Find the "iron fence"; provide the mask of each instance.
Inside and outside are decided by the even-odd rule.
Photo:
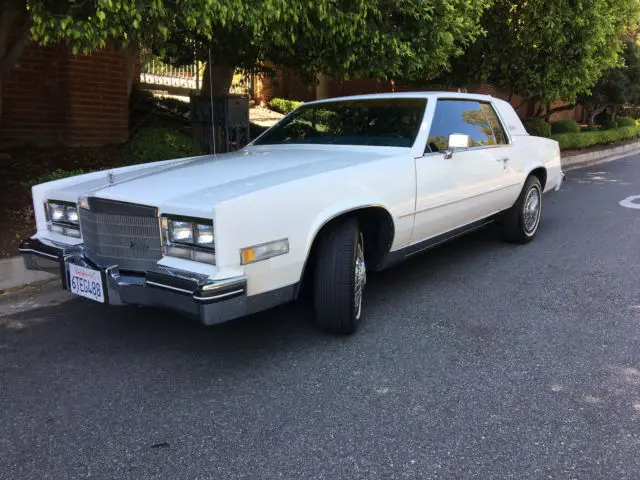
[[[143,47],[140,53],[140,64],[141,66],[140,79],[142,83],[152,85],[181,88],[192,90],[199,90],[201,86],[204,69],[204,64],[197,61],[190,65],[178,67],[173,66],[166,63],[152,53],[150,49]]]

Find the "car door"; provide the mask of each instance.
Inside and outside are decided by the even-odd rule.
[[[411,243],[416,243],[479,221],[504,208],[503,191],[507,184],[508,148],[504,132],[494,134],[492,124],[485,112],[487,107],[479,101],[467,99],[438,99],[429,133],[425,155],[416,159],[416,210]],[[454,133],[470,135],[471,148],[455,151],[450,158],[446,158],[444,152],[447,148],[449,135]]]

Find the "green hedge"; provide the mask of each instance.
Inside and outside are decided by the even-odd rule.
[[[573,120],[559,120],[551,124],[551,130],[552,134],[575,133],[579,133],[581,129],[580,124]]]
[[[541,137],[551,137],[551,125],[542,118],[536,117],[528,117],[523,120],[523,123],[527,131],[531,135]]]
[[[636,127],[637,123],[635,119],[631,117],[617,117],[616,120],[616,124],[618,128],[625,127]]]
[[[288,114],[289,113],[299,106],[304,102],[279,98],[274,98],[270,100],[268,105],[271,109],[284,114]]]
[[[554,140],[558,141],[561,149],[582,149],[597,145],[608,144],[635,138],[640,135],[640,129],[637,127],[622,127],[616,129],[575,133],[570,133],[560,134],[552,136]]]

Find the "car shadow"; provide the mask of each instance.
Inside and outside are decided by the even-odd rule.
[[[365,327],[356,336],[337,336],[324,334],[314,325],[312,307],[306,302],[301,300],[249,316],[209,327],[168,310],[137,307],[107,307],[82,299],[74,299],[61,305],[10,315],[0,319],[0,349],[28,341],[36,336],[48,343],[64,348],[87,352],[106,349],[111,353],[134,351],[148,353],[184,352],[194,356],[213,354],[226,362],[245,361],[247,352],[261,353],[267,356],[282,351],[299,351],[320,344],[332,345],[336,348],[349,345],[363,337],[376,336],[376,324],[368,325],[368,317],[377,317],[374,322],[395,323],[399,329],[403,321],[388,302],[397,302],[397,294],[419,282],[423,290],[449,269],[458,269],[491,251],[513,247],[499,241],[494,228],[490,226],[413,257],[408,261],[384,271],[370,273],[366,294]]]

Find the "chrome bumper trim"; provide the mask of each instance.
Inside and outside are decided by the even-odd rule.
[[[60,258],[56,255],[51,254],[40,251],[30,248],[19,248],[20,253],[31,253],[42,256],[58,260],[56,259]]]
[[[191,294],[194,292],[185,289],[174,287],[167,285],[161,284],[156,282],[148,281],[148,280],[144,282],[147,285],[166,289],[183,293],[187,294]]]
[[[253,296],[247,296],[247,276],[242,276],[212,281],[205,275],[158,266],[143,273],[121,272],[116,265],[101,269],[84,256],[81,246],[67,246],[39,240],[29,239],[24,241],[20,248],[27,269],[44,270],[60,275],[64,289],[67,289],[69,264],[74,264],[101,271],[105,294],[105,303],[112,305],[137,305],[167,308],[197,319],[204,324],[209,325],[220,323],[270,308],[294,299],[296,284]]]

